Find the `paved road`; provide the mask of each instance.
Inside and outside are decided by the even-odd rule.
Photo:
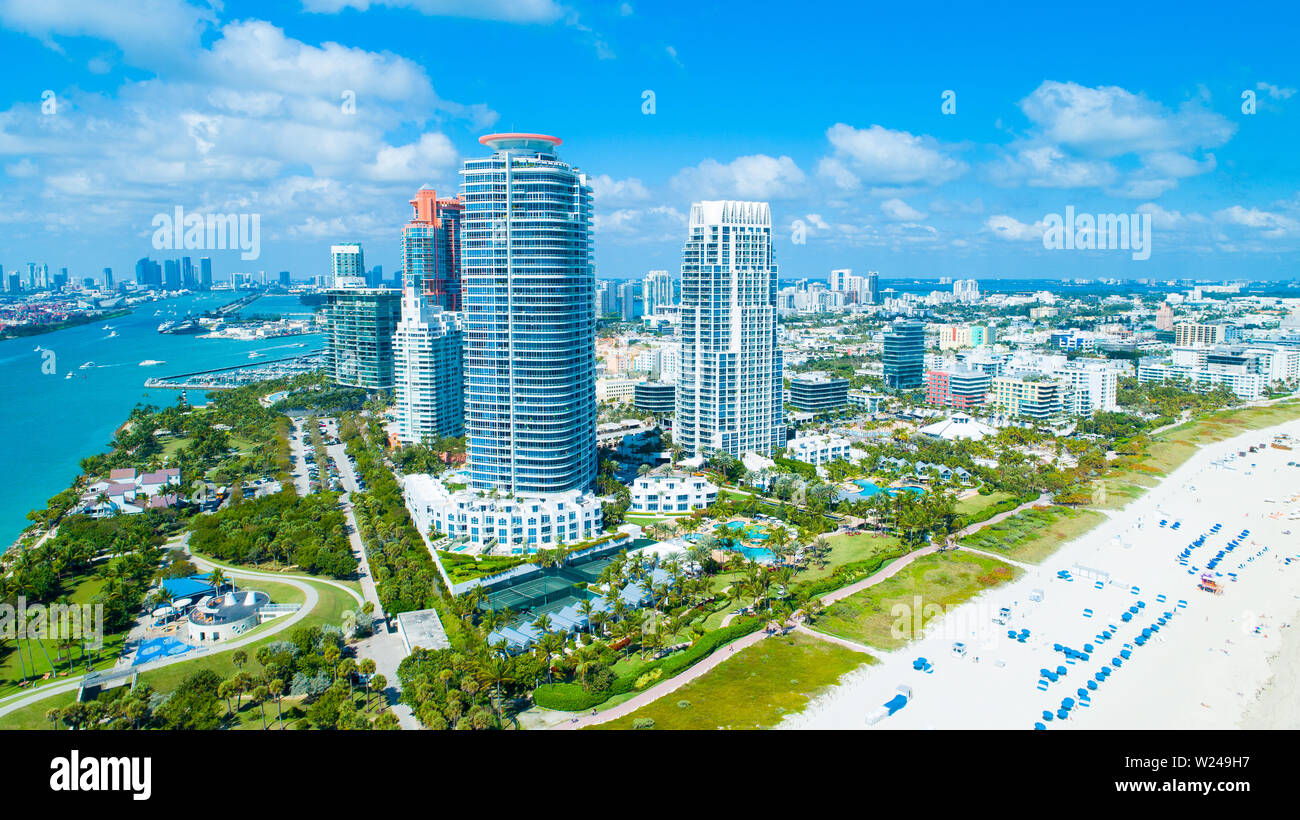
[[[404,644],[397,633],[388,631],[384,610],[379,598],[357,522],[351,497],[358,489],[359,485],[345,446],[341,444],[327,445],[326,450],[337,466],[344,491],[340,496],[340,504],[349,526],[349,540],[354,554],[359,560],[358,572],[364,599],[374,605],[374,616],[381,619],[377,633],[357,644],[358,654],[375,662],[377,672],[385,677],[388,685],[384,693],[402,729],[419,729],[419,724],[409,706],[399,702],[400,690],[398,667],[407,654]],[[322,419],[330,436],[337,439],[338,435],[337,422],[331,418]]]

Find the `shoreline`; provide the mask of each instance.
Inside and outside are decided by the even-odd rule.
[[[1300,709],[1295,696],[1300,680],[1300,638],[1293,626],[1300,618],[1300,560],[1294,560],[1300,538],[1282,534],[1300,524],[1282,516],[1300,509],[1300,468],[1285,465],[1296,453],[1269,448],[1221,467],[1216,461],[1283,432],[1300,433],[1300,420],[1293,420],[1204,446],[1157,484],[1088,532],[1064,544],[1022,579],[990,590],[943,615],[903,648],[884,654],[882,664],[852,673],[798,714],[788,716],[777,728],[868,728],[864,716],[890,697],[900,683],[914,687],[915,700],[873,728],[1030,728],[1039,721],[1052,731],[1067,728],[1275,728],[1297,725]],[[1075,707],[1066,720],[1045,721],[1038,712],[1057,708],[1063,696],[1071,696],[1104,665],[1111,669],[1086,708]],[[1226,594],[1210,596],[1195,587],[1205,563],[1245,528],[1251,533],[1217,565]],[[1176,614],[1120,667],[1110,666],[1111,657],[1166,610]],[[1078,648],[1086,642],[1099,644],[1089,662],[1074,663],[1052,648],[1057,643]],[[1223,525],[1180,567],[1177,555],[1215,522]],[[1056,683],[1038,688],[1039,670],[1069,663],[1072,668]],[[1005,605],[1014,611],[1008,625],[992,625],[992,614]],[[912,660],[920,655],[933,661],[933,674],[913,671]],[[1008,628],[1032,630],[1025,644],[1005,638]],[[1122,624],[1118,616],[1141,599],[1141,614]],[[1108,644],[1094,637],[1111,624],[1122,626]],[[969,655],[955,657],[951,644],[966,641]],[[1158,526],[1161,519],[1180,522],[1179,530]],[[1061,569],[1071,573],[1072,582],[1056,577]]]

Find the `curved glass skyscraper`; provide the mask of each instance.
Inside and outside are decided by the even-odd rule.
[[[467,160],[461,170],[463,213],[461,229],[462,297],[465,355],[467,453],[473,488],[521,495],[590,489],[596,477],[596,442],[594,273],[590,235],[593,196],[584,174],[556,158],[557,137],[531,134],[494,134],[479,140],[494,151],[490,157]]]

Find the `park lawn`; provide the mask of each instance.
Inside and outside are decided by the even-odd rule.
[[[69,705],[76,700],[76,691],[69,691],[41,700],[10,713],[0,718],[0,729],[9,730],[52,730],[66,728],[61,725],[57,727],[46,719],[45,715],[51,708],[61,708]]]
[[[955,514],[961,516],[969,516],[1001,502],[1013,498],[1012,494],[1001,491],[995,491],[988,495],[977,494],[956,503],[954,510]]]
[[[186,436],[169,436],[162,443],[162,460],[165,462],[172,460],[178,453],[182,449],[190,443],[190,438]]]
[[[701,730],[770,728],[780,722],[786,715],[799,712],[821,691],[837,682],[845,674],[875,660],[869,656],[832,643],[795,632],[787,635],[767,638],[733,656],[694,681],[624,717],[593,727],[597,729],[630,729],[636,719],[653,718],[655,729]]]
[[[53,673],[48,681],[38,681],[42,686],[78,678],[88,671],[78,648],[72,649],[73,671],[66,674],[68,666],[67,657],[59,658],[57,641],[46,639],[25,639],[22,643],[22,665],[13,640],[6,641],[0,651],[0,697],[6,697],[25,691],[35,691],[39,686],[18,687],[17,683],[22,675],[22,666],[26,666],[30,678],[34,664],[36,678],[53,671],[46,655],[57,665],[57,675]],[[91,670],[110,668],[115,665],[127,632],[122,632],[104,636],[103,646],[98,652],[98,659],[91,663]]]
[[[1038,564],[1065,543],[1088,531],[1106,518],[1104,514],[1093,510],[1069,508],[1060,505],[1044,508],[1030,508],[964,538],[959,542],[963,546],[1002,554],[1011,559]]]
[[[839,567],[849,563],[866,560],[880,553],[897,549],[901,543],[896,537],[880,535],[875,533],[863,533],[855,535],[842,534],[827,536],[826,540],[831,548],[825,566],[819,566],[809,561],[807,568],[797,573],[795,581],[813,581],[828,577]]]
[[[929,554],[919,558],[888,579],[830,605],[812,628],[822,632],[881,649],[892,650],[903,646],[914,636],[914,626],[923,625],[940,613],[933,605],[946,609],[965,602],[986,589],[1014,579],[1023,574],[1022,570],[988,557],[959,552]],[[902,619],[892,611],[901,604],[911,614],[919,597],[922,610]]]

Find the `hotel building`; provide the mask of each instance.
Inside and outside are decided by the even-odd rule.
[[[782,404],[783,370],[781,353],[777,343],[777,268],[772,255],[770,206],[765,202],[705,201],[692,204],[682,266],[682,298],[679,329],[681,348],[674,441],[691,455],[704,455],[720,449],[738,457],[749,451],[768,455],[785,444],[785,427]]]

